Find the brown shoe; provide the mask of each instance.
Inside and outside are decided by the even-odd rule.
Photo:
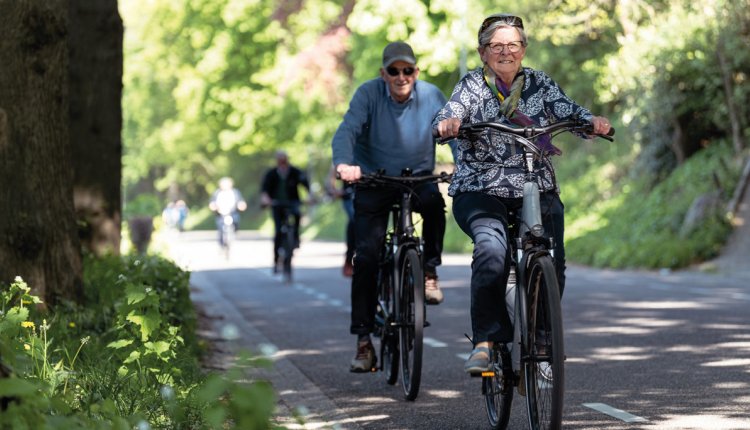
[[[433,274],[427,274],[425,277],[425,302],[429,305],[436,305],[441,303],[444,299],[443,294],[439,287],[437,275]]]
[[[350,371],[356,373],[361,373],[372,372],[376,370],[376,361],[375,351],[371,341],[369,341],[362,343],[358,342],[357,352],[351,363]]]

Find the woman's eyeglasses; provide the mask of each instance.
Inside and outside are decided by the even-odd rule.
[[[490,45],[486,45],[489,50],[494,54],[501,54],[505,47],[511,53],[516,53],[520,51],[523,46],[523,42],[519,41],[512,42],[505,44],[499,43]]]
[[[404,76],[410,76],[415,72],[415,68],[411,67],[406,67],[401,69],[394,67],[387,67],[386,70],[387,74],[393,77],[399,76],[400,73],[403,73]]]

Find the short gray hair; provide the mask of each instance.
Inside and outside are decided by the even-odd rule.
[[[500,21],[496,21],[488,25],[479,35],[478,40],[479,44],[478,48],[482,48],[488,45],[493,36],[497,29],[502,28],[514,28],[519,32],[523,46],[527,46],[527,37],[525,32],[523,28]]]

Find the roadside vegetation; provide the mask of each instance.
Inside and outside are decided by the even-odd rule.
[[[205,346],[196,335],[196,312],[189,297],[189,274],[159,256],[129,256],[125,257],[87,258],[85,262],[85,302],[79,305],[63,304],[53,309],[45,309],[40,299],[32,294],[30,286],[19,278],[9,285],[0,285],[0,365],[6,377],[0,378],[0,430],[103,429],[274,429],[271,419],[275,404],[275,394],[268,383],[261,380],[237,382],[247,378],[246,370],[270,365],[266,359],[248,356],[238,359],[237,366],[225,373],[205,372],[200,365]]]

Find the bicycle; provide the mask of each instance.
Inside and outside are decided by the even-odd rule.
[[[298,246],[296,235],[296,221],[295,210],[298,206],[294,203],[287,202],[273,201],[271,205],[274,211],[279,211],[281,220],[283,221],[280,227],[280,236],[281,240],[278,246],[278,258],[276,262],[276,273],[282,273],[284,283],[289,284],[293,281],[292,270],[292,260],[294,251]]]
[[[452,176],[444,172],[436,175],[412,176],[410,170],[405,170],[401,176],[387,176],[381,173],[363,175],[357,186],[379,186],[394,187],[403,190],[399,201],[391,207],[389,226],[378,263],[376,330],[374,335],[380,339],[380,357],[378,370],[385,371],[387,383],[393,385],[397,382],[400,371],[404,396],[408,400],[415,400],[420,388],[423,350],[423,329],[430,324],[426,322],[425,292],[422,247],[421,239],[416,235],[412,214],[412,196],[417,186],[433,182],[448,182]]]
[[[233,214],[229,213],[225,214],[220,214],[222,222],[221,231],[221,246],[225,259],[230,260],[230,253],[231,245],[234,240],[236,232],[236,228]]]
[[[534,143],[535,139],[546,134],[555,136],[563,132],[591,133],[591,124],[585,121],[563,121],[544,127],[531,127],[519,128],[493,122],[485,122],[461,125],[458,137],[469,138],[488,129],[510,134],[523,149],[526,173],[523,189],[523,203],[520,210],[509,210],[508,219],[511,259],[510,274],[506,291],[506,304],[514,326],[514,338],[510,344],[495,344],[490,350],[491,371],[481,372],[483,394],[489,423],[492,429],[505,429],[509,423],[514,387],[526,400],[529,427],[533,430],[557,429],[561,427],[564,396],[564,350],[563,327],[559,285],[554,263],[554,244],[551,237],[545,236],[540,207],[540,197],[535,162],[547,156]],[[608,136],[598,136],[612,141],[613,128]]]

